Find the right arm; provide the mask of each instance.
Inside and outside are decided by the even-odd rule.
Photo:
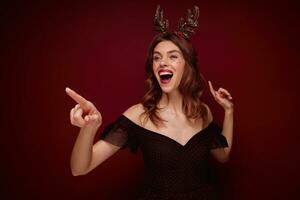
[[[120,149],[120,147],[111,144],[103,140],[99,140],[97,143],[93,144],[94,138],[97,130],[86,128],[81,128],[81,129],[75,143],[72,151],[71,160],[70,164],[72,173],[74,176],[83,175],[87,174],[103,162],[110,157]]]
[[[87,174],[89,172],[99,165],[119,150],[121,148],[100,139],[97,143],[93,144],[94,138],[96,134],[98,129],[102,123],[102,117],[100,113],[93,104],[78,94],[74,91],[66,87],[66,93],[73,99],[78,103],[70,112],[70,120],[73,125],[80,127],[80,130],[72,151],[71,159],[70,163],[72,174],[75,176]],[[82,116],[84,113],[85,117]]]

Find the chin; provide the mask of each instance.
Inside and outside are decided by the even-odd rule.
[[[163,84],[160,79],[158,75],[157,76],[157,82],[158,82],[163,93],[167,93],[165,94],[171,93],[177,90],[178,90],[178,82],[177,84],[176,79],[177,78],[173,77],[173,81],[172,79],[168,84]]]
[[[160,86],[163,93],[167,93],[166,94],[174,92],[177,88],[175,88],[172,86]]]
[[[172,90],[166,89],[162,89],[162,92],[166,94],[168,94],[172,92]]]

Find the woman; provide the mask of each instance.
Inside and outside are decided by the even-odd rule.
[[[228,160],[232,144],[233,126],[233,110],[232,97],[227,90],[220,88],[216,91],[209,80],[210,91],[214,98],[224,109],[224,115],[223,130],[214,122],[209,107],[200,100],[201,95],[204,88],[198,70],[196,53],[188,38],[188,33],[182,29],[176,32],[168,31],[167,22],[163,20],[158,7],[156,15],[157,24],[164,25],[160,34],[156,36],[150,45],[146,62],[147,84],[146,93],[141,103],[134,105],[127,110],[114,122],[105,128],[98,142],[93,144],[94,137],[102,122],[102,116],[93,104],[69,88],[66,88],[66,93],[78,103],[70,112],[71,123],[81,128],[73,149],[71,160],[71,167],[73,175],[83,175],[88,173],[119,150],[129,147],[133,153],[140,149],[144,157],[146,173],[145,186],[138,198],[143,199],[214,199],[215,195],[210,182],[209,170],[210,166],[208,160],[210,154],[222,163]],[[197,7],[192,17],[197,18]]]

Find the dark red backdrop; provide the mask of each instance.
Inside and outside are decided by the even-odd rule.
[[[69,111],[75,103],[64,93],[66,85],[76,90],[95,104],[104,116],[104,125],[119,116],[125,109],[139,101],[144,91],[144,63],[147,46],[154,35],[152,21],[157,1],[141,2],[110,1],[105,3],[93,2],[78,4],[71,2],[28,3],[12,1],[2,7],[2,33],[1,84],[2,91],[1,154],[1,199],[85,199],[89,198],[106,199],[130,199],[139,188],[143,172],[141,155],[133,156],[127,150],[119,152],[88,175],[80,177],[72,177],[69,166],[69,158],[78,130],[69,124]],[[223,199],[248,200],[257,199],[291,199],[298,193],[299,183],[299,140],[296,114],[299,110],[298,80],[299,64],[297,57],[299,53],[299,10],[296,5],[287,1],[279,3],[272,2],[256,3],[249,1],[231,3],[213,0],[208,2],[196,1],[200,8],[200,28],[192,40],[198,51],[200,63],[200,69],[206,78],[213,81],[216,87],[222,86],[230,90],[235,102],[235,126],[233,150],[230,162],[223,165],[216,165],[220,173],[220,192]],[[193,1],[186,0],[181,3],[160,1],[172,28],[176,27],[178,18],[194,5]],[[222,123],[222,110],[207,93],[206,98],[217,120]]]

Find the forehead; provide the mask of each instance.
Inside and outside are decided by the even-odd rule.
[[[175,50],[180,52],[181,54],[181,51],[178,46],[173,43],[174,42],[168,41],[163,41],[159,43],[158,43],[154,49],[154,52],[166,53],[170,51],[174,51]]]

